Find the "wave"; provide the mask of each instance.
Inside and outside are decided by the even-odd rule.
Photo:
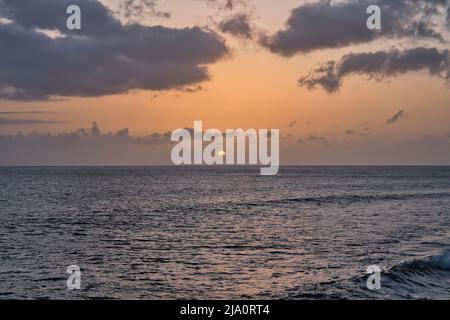
[[[328,204],[349,204],[356,203],[360,202],[367,203],[375,201],[389,201],[415,199],[423,199],[446,198],[450,198],[450,193],[446,192],[442,192],[438,193],[425,193],[403,194],[393,194],[363,195],[350,194],[336,195],[313,197],[308,197],[290,198],[271,200],[264,202],[266,203],[277,204],[300,203],[312,203],[317,205]]]
[[[358,276],[343,280],[326,282],[318,284],[311,284],[290,290],[283,298],[288,299],[311,299],[315,300],[328,299],[335,299],[339,300],[346,299],[448,299],[450,296],[450,251],[445,251],[437,254],[400,263],[386,270],[381,273],[381,289],[374,291],[367,289],[367,280],[370,275]]]
[[[426,259],[427,263],[438,268],[446,270],[450,270],[450,251],[449,251],[441,254],[429,257]]]
[[[405,262],[395,266],[388,270],[385,274],[387,275],[401,273],[415,273],[419,271],[426,271],[430,272],[441,271],[450,271],[450,251],[448,251],[433,255],[427,256],[423,258]]]
[[[196,211],[203,210],[209,212],[220,212],[228,210],[234,210],[237,208],[248,208],[272,206],[278,206],[298,204],[310,204],[319,206],[324,205],[333,205],[344,206],[356,203],[368,203],[378,201],[401,201],[411,199],[441,199],[450,198],[450,192],[435,192],[433,193],[420,193],[398,194],[374,194],[370,195],[358,194],[349,194],[318,196],[309,196],[293,198],[288,198],[261,200],[253,200],[243,201],[240,199],[227,200],[219,204],[214,197],[213,202],[208,201],[204,203],[191,204],[179,206],[172,203],[168,204],[167,207],[163,207],[153,210],[157,213],[172,210],[178,210],[183,212],[190,211]]]

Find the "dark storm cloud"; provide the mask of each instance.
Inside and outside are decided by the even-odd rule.
[[[344,56],[339,62],[331,61],[324,63],[314,70],[308,75],[298,80],[299,85],[304,86],[310,89],[320,86],[330,93],[339,90],[345,77],[351,75],[365,74],[377,79],[381,79],[416,71],[428,71],[429,75],[440,77],[446,80],[450,80],[450,61],[449,50],[439,50],[435,48],[424,48],[420,47],[402,51],[394,49],[387,51],[381,51],[366,53],[352,53]]]
[[[69,33],[66,27],[66,11],[68,6],[75,4],[74,1],[68,0],[0,0],[0,15],[14,21],[14,23],[28,29],[36,28],[47,29],[56,29],[63,33]],[[101,3],[95,0],[77,0],[76,3],[82,10],[82,31],[79,35],[85,35],[100,34],[111,35],[123,29],[121,23],[112,16],[110,11]]]
[[[395,38],[405,37],[422,38],[429,38],[442,41],[442,36],[437,32],[429,21],[429,17],[440,13],[437,8],[445,4],[447,0],[364,0],[360,1],[348,1],[334,4],[330,1],[305,4],[293,9],[284,29],[270,36],[263,36],[259,42],[273,52],[285,56],[291,56],[298,53],[304,53],[319,49],[338,48],[354,44],[367,43],[382,37]],[[366,13],[368,6],[378,4],[382,11],[382,30],[378,31],[369,30],[366,26],[366,21],[368,17]]]
[[[389,125],[395,124],[401,119],[405,118],[407,115],[404,110],[399,110],[394,116],[387,120],[387,124],[391,124]]]
[[[219,30],[225,33],[230,34],[234,36],[246,39],[251,39],[253,36],[253,30],[250,21],[250,17],[246,14],[238,14],[224,20],[219,24]]]
[[[66,8],[74,2],[70,0],[0,0],[0,16],[13,21],[0,25],[0,98],[15,100],[28,100],[47,99],[57,96],[73,96],[88,97],[122,93],[132,90],[164,90],[193,85],[209,79],[207,65],[215,62],[227,56],[228,50],[222,38],[214,32],[197,27],[178,29],[159,26],[149,27],[136,24],[122,25],[99,1],[89,0],[76,1],[82,11],[82,31],[70,31],[66,29]],[[52,38],[37,29],[58,30],[61,36]]]

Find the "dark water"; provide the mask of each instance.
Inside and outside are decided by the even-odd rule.
[[[0,168],[0,299],[17,298],[126,298],[130,299],[217,298],[285,298],[289,299],[370,298],[409,298],[450,299],[450,167],[420,168],[397,167],[326,168],[284,167],[277,177],[260,177],[256,168]],[[366,289],[366,267],[376,264],[383,269],[381,289],[375,292]],[[71,265],[79,265],[82,273],[82,290],[66,290],[66,268]]]

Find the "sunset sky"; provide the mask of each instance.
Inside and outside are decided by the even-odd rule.
[[[450,164],[450,55],[448,50],[450,37],[450,0],[279,1],[255,0],[101,0],[0,0],[0,165],[29,164],[170,164],[170,147],[166,133],[179,128],[192,127],[194,120],[202,120],[205,128],[281,129],[281,163],[286,164],[394,164]],[[70,31],[65,28],[66,9],[69,4],[78,4],[82,11],[82,31]],[[377,3],[382,9],[382,31],[373,31],[366,28],[366,7]]]

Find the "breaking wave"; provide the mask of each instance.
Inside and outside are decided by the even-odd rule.
[[[312,299],[316,300],[323,299],[447,299],[450,294],[450,251],[445,251],[438,254],[400,263],[382,272],[381,277],[381,290],[373,291],[367,289],[367,284],[368,275],[354,277],[347,280],[333,281],[316,284],[311,284],[290,290],[288,294],[283,298],[294,299]]]

